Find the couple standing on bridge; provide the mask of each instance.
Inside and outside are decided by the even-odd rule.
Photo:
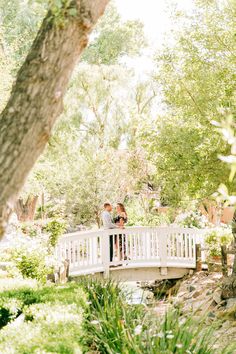
[[[126,211],[124,205],[121,203],[117,203],[116,208],[116,214],[113,220],[112,216],[112,212],[113,206],[109,203],[105,203],[104,205],[104,209],[102,213],[102,221],[104,229],[115,229],[117,228],[124,229],[124,224],[127,223],[128,219]],[[119,253],[121,256],[123,248],[123,252],[125,258],[126,257],[124,253],[125,246],[125,242],[124,235],[120,234],[119,235],[115,235],[114,239],[112,234],[110,237],[110,262],[113,262],[114,246],[115,246],[117,254]],[[122,243],[122,239],[123,237],[123,241]]]

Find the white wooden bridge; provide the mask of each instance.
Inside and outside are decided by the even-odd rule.
[[[180,278],[196,267],[196,244],[200,243],[204,230],[174,227],[130,227],[123,229],[114,229],[80,232],[76,232],[64,235],[60,240],[56,248],[56,255],[59,261],[67,259],[70,264],[69,272],[70,276],[77,276],[100,273],[123,281],[130,281],[137,280],[144,281],[162,279]],[[110,245],[113,250],[113,255],[112,260],[110,253]]]

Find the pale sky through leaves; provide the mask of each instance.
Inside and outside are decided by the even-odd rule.
[[[193,0],[178,0],[174,1],[170,0],[147,0],[144,2],[140,0],[115,0],[118,9],[124,20],[139,19],[144,23],[145,33],[150,39],[155,41],[162,40],[163,34],[171,29],[170,8],[170,3],[175,4],[179,10],[190,11],[193,7]]]
[[[171,8],[173,12],[173,5],[174,3],[179,11],[192,11],[194,4],[194,0],[147,0],[144,2],[140,0],[115,0],[115,2],[119,12],[124,20],[132,20],[139,19],[144,25],[144,30],[149,42],[149,48],[144,51],[143,55],[137,58],[125,58],[126,63],[133,67],[139,75],[143,75],[150,70],[152,70],[153,64],[151,59],[154,51],[159,47],[160,47],[167,37],[170,42],[173,36],[171,31],[173,28],[173,24],[171,20]]]

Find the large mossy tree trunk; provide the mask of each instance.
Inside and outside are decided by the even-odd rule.
[[[43,22],[25,62],[19,71],[8,102],[0,117],[0,240],[3,235],[7,220],[18,194],[24,183],[27,176],[49,139],[53,126],[63,107],[62,100],[70,77],[74,67],[81,53],[88,43],[88,36],[98,19],[102,15],[109,0],[72,0],[69,6],[60,8],[60,16],[49,11]]]

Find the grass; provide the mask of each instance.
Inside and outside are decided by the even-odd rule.
[[[183,318],[178,310],[169,312],[161,319],[148,308],[142,305],[130,305],[127,301],[127,296],[120,286],[111,280],[101,281],[85,278],[76,283],[71,283],[61,286],[33,286],[25,285],[0,292],[0,321],[2,328],[0,332],[0,354],[10,354],[53,353],[72,354],[85,353],[118,354],[169,354],[173,353],[182,354],[216,354],[214,328],[206,327],[204,321],[198,323],[192,318]],[[236,348],[224,348],[220,353],[229,354],[235,353]]]

